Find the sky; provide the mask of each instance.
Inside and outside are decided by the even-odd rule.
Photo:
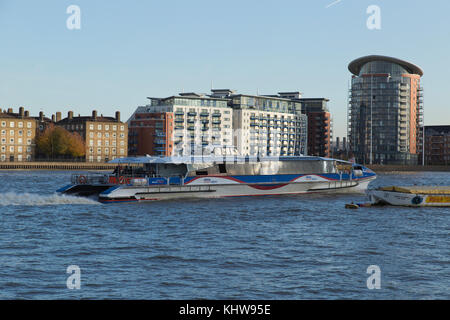
[[[335,136],[345,136],[348,88],[351,75],[347,67],[351,61],[362,56],[374,54],[391,56],[414,63],[423,69],[425,125],[450,124],[450,108],[448,96],[450,89],[450,0],[419,1],[415,0],[307,0],[285,1],[248,0],[206,1],[167,0],[161,1],[141,0],[43,0],[39,1],[11,0],[0,0],[0,109],[24,107],[34,116],[43,111],[48,116],[58,111],[87,115],[94,109],[106,116],[113,116],[116,110],[122,111],[122,119],[128,119],[137,107],[148,103],[147,96],[163,97],[185,92],[209,93],[212,83],[214,88],[228,88],[244,94],[274,94],[281,91],[300,91],[305,98],[324,97],[330,99],[329,106],[333,119]],[[80,29],[67,29],[67,21],[71,15],[66,12],[69,5],[77,5],[81,10]],[[372,16],[366,12],[370,4],[380,7],[381,29],[369,29],[366,21]]]

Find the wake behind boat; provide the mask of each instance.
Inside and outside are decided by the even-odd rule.
[[[148,201],[186,198],[210,198],[244,196],[281,195],[319,192],[342,193],[347,193],[351,192],[364,193],[370,182],[376,178],[376,173],[363,166],[340,160],[318,157],[302,156],[280,157],[202,156],[182,157],[155,157],[154,156],[119,158],[109,162],[119,164],[114,173],[110,174],[76,174],[72,176],[72,183],[56,191],[57,192],[82,196],[98,195],[99,202]]]

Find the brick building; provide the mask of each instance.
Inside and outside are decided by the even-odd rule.
[[[25,111],[23,107],[20,107],[18,113],[14,113],[12,107],[4,111],[0,110],[0,161],[18,162],[27,161],[31,161],[34,157],[35,141],[37,122],[35,118],[29,116],[29,112]]]
[[[433,126],[425,126],[425,165],[450,165],[450,125],[437,125]]]
[[[60,126],[71,132],[76,132],[82,137],[85,142],[86,150],[86,162],[106,162],[119,157],[126,157],[128,153],[128,125],[120,120],[120,112],[116,112],[115,117],[106,117],[102,115],[98,116],[97,111],[93,110],[91,116],[78,116],[74,117],[73,112],[69,111],[66,118],[60,120],[60,113],[58,112],[55,117],[56,125]]]

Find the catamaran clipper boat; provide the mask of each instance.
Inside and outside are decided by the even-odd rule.
[[[100,202],[148,201],[185,198],[206,198],[295,194],[321,192],[342,193],[364,193],[370,182],[376,178],[376,173],[363,166],[340,160],[319,157],[303,156],[277,157],[204,156],[180,157],[154,157],[147,156],[121,158],[109,161],[118,165],[114,173],[110,174],[73,174],[71,183],[56,192],[81,196],[97,196]]]

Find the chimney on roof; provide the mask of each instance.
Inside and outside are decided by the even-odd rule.
[[[95,110],[92,111],[92,116],[93,120],[96,120],[97,118],[97,111]]]
[[[68,119],[71,119],[69,120],[73,119],[73,111],[69,111],[68,114]]]
[[[119,122],[120,122],[120,112],[118,111],[116,111],[115,116],[116,121]]]
[[[44,113],[41,111],[39,113],[39,121],[43,121],[44,117]]]
[[[55,122],[55,117],[56,119],[55,115],[52,115],[52,122]]]
[[[29,112],[27,109],[24,113],[25,117],[29,117]]]
[[[56,112],[56,122],[59,122],[61,119],[61,112]]]
[[[24,115],[24,107],[20,107],[19,109],[19,113],[20,117],[22,117],[23,119]]]
[[[13,113],[13,109],[12,108],[8,108],[7,113]]]

